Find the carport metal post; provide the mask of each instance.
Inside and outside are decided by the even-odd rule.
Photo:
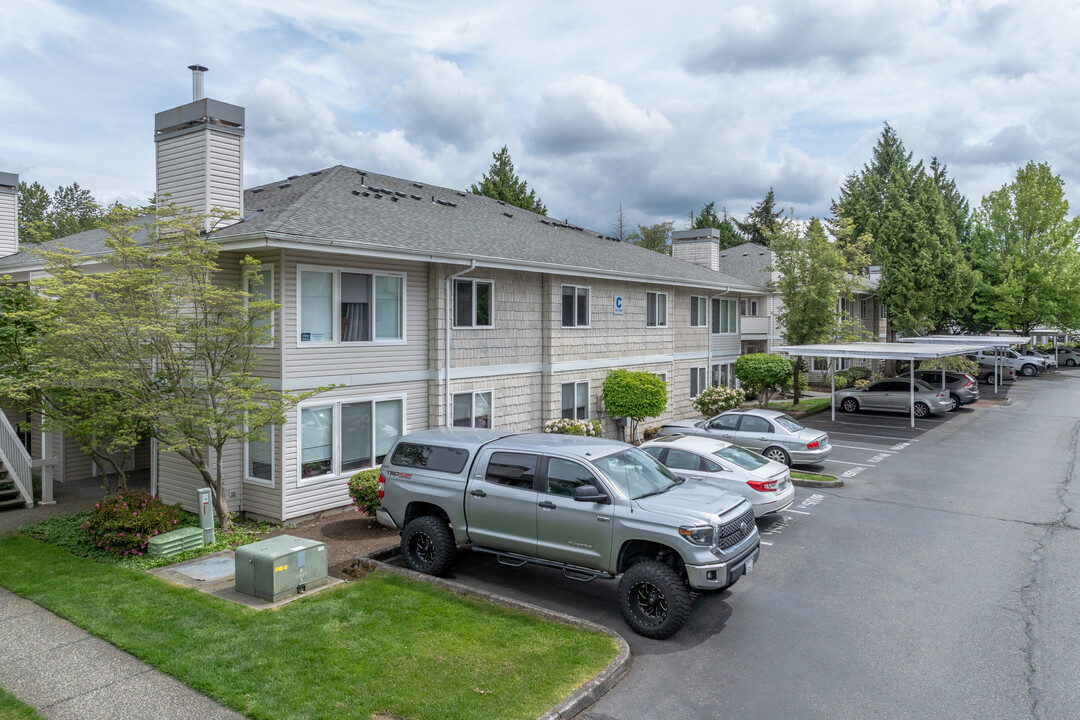
[[[835,423],[835,372],[831,374],[831,394],[830,398],[831,412],[831,418]]]
[[[912,356],[909,363],[909,405],[910,421],[911,427],[915,428],[914,399],[914,366],[915,358]]]

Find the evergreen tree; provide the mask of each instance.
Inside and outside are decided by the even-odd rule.
[[[715,202],[710,202],[703,207],[697,216],[691,211],[691,229],[714,228],[720,231],[719,248],[723,250],[742,244],[745,240],[737,231],[734,224],[728,215],[725,207],[722,212],[722,217],[715,214]]]
[[[529,190],[527,183],[516,175],[507,147],[504,145],[501,150],[492,154],[493,162],[488,171],[481,179],[479,185],[473,184],[470,189],[472,193],[489,197],[543,215],[547,214],[546,208],[536,195],[534,190]]]
[[[783,210],[776,208],[774,189],[770,188],[764,199],[752,208],[744,221],[734,220],[735,225],[740,233],[749,241],[767,247],[770,234],[777,232],[779,223],[783,216]]]

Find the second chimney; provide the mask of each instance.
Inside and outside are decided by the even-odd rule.
[[[0,257],[4,257],[18,252],[18,174],[0,172]]]
[[[237,222],[243,215],[243,145],[245,114],[244,108],[203,97],[203,75],[208,68],[193,64],[193,102],[155,114],[156,177],[156,189],[159,206],[171,202],[192,212],[208,216],[215,207],[235,214],[233,219],[216,223],[217,228]],[[202,229],[208,232],[216,220],[206,216]]]

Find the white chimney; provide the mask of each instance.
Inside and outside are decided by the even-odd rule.
[[[213,226],[220,228],[238,221],[243,217],[243,145],[245,114],[244,108],[203,97],[203,75],[208,68],[193,64],[193,102],[156,114],[155,125],[157,195],[159,206],[171,202],[194,213],[206,215],[216,208],[234,213],[233,219],[217,222],[208,216],[203,225],[204,232]]]
[[[719,230],[714,228],[703,228],[672,232],[672,256],[678,259],[700,265],[714,271],[719,271]]]
[[[18,174],[0,172],[0,257],[4,257],[18,252]]]

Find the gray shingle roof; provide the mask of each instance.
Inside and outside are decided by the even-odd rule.
[[[285,243],[366,250],[447,261],[477,260],[477,264],[539,269],[562,273],[610,276],[629,280],[707,287],[731,287],[756,291],[760,283],[717,272],[604,236],[553,218],[542,216],[483,196],[339,166],[245,190],[245,219],[213,234],[223,245],[265,238],[268,244]],[[103,250],[105,232],[98,229],[50,242],[92,254]],[[0,260],[0,269],[34,264],[34,255],[24,251]]]
[[[763,286],[770,280],[771,273],[767,268],[773,263],[773,252],[766,247],[751,242],[747,242],[740,245],[720,251],[719,265],[727,273],[747,283]]]

